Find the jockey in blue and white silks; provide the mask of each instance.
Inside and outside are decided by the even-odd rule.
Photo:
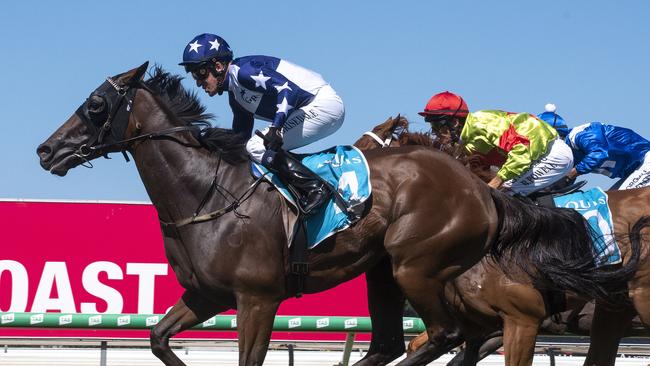
[[[223,87],[228,90],[231,106],[234,114],[233,129],[240,130],[250,130],[250,125],[255,118],[271,122],[271,127],[280,128],[283,136],[283,147],[287,150],[301,147],[334,133],[342,125],[344,117],[344,107],[341,99],[332,88],[319,74],[278,58],[266,56],[248,56],[232,60]],[[262,139],[254,135],[247,144],[247,149],[255,161],[260,162],[266,150]]]
[[[329,199],[329,191],[318,177],[298,161],[289,157],[281,148],[290,150],[307,145],[332,134],[342,126],[345,113],[343,102],[331,86],[317,73],[279,58],[267,56],[247,56],[235,59],[227,42],[217,35],[204,33],[193,38],[185,47],[182,64],[193,77],[198,86],[211,96],[228,91],[230,105],[233,112],[233,130],[246,135],[249,139],[246,148],[253,160],[266,166],[277,174],[289,185],[296,189],[302,197],[298,199],[304,212],[308,213]],[[271,122],[270,126],[262,131],[265,137],[251,136],[255,118]]]
[[[590,173],[598,173],[613,178],[620,178],[618,182],[611,188],[620,190],[650,186],[650,141],[629,129],[597,122],[591,122],[568,129],[564,124],[564,131],[557,131],[566,134],[565,141],[572,149],[574,156],[575,166],[566,176],[573,178],[578,175]],[[545,112],[538,117],[551,124],[551,119],[555,121],[561,120],[563,125],[564,120],[556,114],[554,108]]]

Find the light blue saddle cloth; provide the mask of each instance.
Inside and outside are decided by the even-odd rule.
[[[313,154],[299,156],[304,165],[316,173],[333,187],[337,189],[340,195],[347,204],[352,212],[362,211],[363,203],[371,196],[371,187],[368,164],[363,154],[356,148],[352,146],[335,146],[335,147]],[[332,197],[320,210],[306,219],[307,243],[309,249],[313,248],[328,237],[347,228],[353,223],[347,213],[342,211]],[[253,175],[257,177],[263,176],[268,181],[275,186],[291,205],[297,207],[296,200],[280,179],[260,164],[252,163]]]
[[[555,205],[558,207],[571,208],[579,212],[588,222],[593,230],[593,250],[596,265],[601,266],[621,263],[621,256],[619,248],[615,240],[611,212],[608,205],[608,198],[605,192],[599,188],[594,188],[585,192],[578,192],[554,198]]]

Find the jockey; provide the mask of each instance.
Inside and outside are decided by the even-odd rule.
[[[466,104],[462,97],[446,91],[435,95],[430,99],[421,115],[425,117],[425,121],[431,124],[433,132],[440,137],[442,143],[461,143],[468,154],[478,154],[490,165],[499,167],[497,174],[488,184],[491,188],[501,188],[512,193],[526,196],[562,180],[574,164],[571,149],[559,138],[557,132],[546,123],[527,113],[514,113],[497,110],[484,110],[470,113]]]
[[[563,127],[559,126],[558,133],[562,136],[573,151],[576,164],[566,176],[572,180],[579,175],[590,173],[599,173],[612,178],[621,178],[609,189],[617,189],[622,190],[650,186],[650,142],[630,129],[596,122],[587,123],[576,127],[572,129],[568,129],[562,118],[556,112],[555,104],[547,104],[544,112],[537,116],[551,125],[551,121],[562,121]]]
[[[194,37],[185,47],[181,64],[209,96],[220,95],[227,90],[233,115],[232,129],[249,137],[246,147],[251,159],[271,169],[285,182],[298,191],[301,208],[306,215],[327,200],[331,194],[318,176],[295,159],[291,158],[280,149],[290,150],[304,146],[330,135],[340,128],[344,119],[344,106],[341,99],[334,90],[319,74],[278,58],[267,56],[247,56],[233,59],[233,53],[225,40],[217,35],[205,33]],[[251,136],[255,118],[270,122],[270,126],[263,130],[265,137]]]

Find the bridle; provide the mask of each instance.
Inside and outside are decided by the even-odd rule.
[[[82,144],[73,154],[82,159],[82,166],[92,169],[92,164],[88,157],[95,154],[107,158],[108,149],[119,147],[119,151],[123,154],[127,162],[129,161],[126,151],[133,142],[145,140],[151,140],[170,139],[186,147],[199,148],[203,147],[200,140],[202,130],[201,126],[179,126],[152,132],[124,139],[137,88],[142,88],[153,94],[155,93],[145,84],[140,81],[125,85],[120,85],[108,76],[105,81],[97,90],[107,89],[118,96],[114,104],[107,96],[107,92],[91,94],[103,98],[104,108],[109,107],[103,122],[96,124],[88,110],[88,100],[81,105],[75,112],[95,133],[88,143]],[[170,230],[174,231],[183,226],[214,220],[232,211],[239,218],[247,218],[248,216],[237,212],[237,208],[250,197],[264,178],[264,175],[258,178],[238,197],[217,182],[218,174],[223,154],[218,150],[218,161],[213,180],[198,206],[190,217],[171,222],[166,222],[159,219],[163,231],[167,235]],[[204,214],[200,213],[209,199],[215,192],[230,202],[223,208]],[[170,138],[170,135],[189,131],[194,132],[199,144],[189,144],[175,138]],[[103,142],[108,133],[117,141],[109,142]]]
[[[98,128],[87,109],[88,100],[80,106],[75,113],[91,128],[95,130],[95,134],[87,143],[83,144],[73,154],[83,160],[82,166],[92,168],[92,163],[87,158],[93,154],[102,155],[109,159],[107,149],[118,147],[127,162],[130,161],[126,151],[132,143],[141,140],[166,138],[170,135],[180,132],[192,131],[198,134],[202,128],[198,126],[180,126],[140,135],[125,139],[124,137],[135,97],[135,93],[139,87],[153,93],[153,91],[140,81],[125,85],[120,85],[108,76],[105,82],[98,89],[109,89],[104,84],[109,84],[117,95],[117,100],[114,104],[111,99],[105,97],[107,93],[97,94],[109,108],[106,118]],[[104,139],[109,132],[116,141],[104,143]],[[186,146],[202,147],[199,145],[190,145],[175,139],[174,140]],[[123,125],[114,125],[115,120],[124,121]]]
[[[397,139],[398,137],[394,132],[389,135],[386,139],[382,140],[377,134],[372,131],[368,131],[363,134],[372,138],[383,148],[389,147],[394,139]]]

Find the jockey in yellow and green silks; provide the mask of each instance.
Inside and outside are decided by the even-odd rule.
[[[565,174],[572,168],[573,160],[571,149],[559,138],[555,129],[533,115],[526,113],[514,113],[496,110],[484,110],[470,113],[466,104],[461,97],[449,92],[445,92],[433,96],[422,114],[432,126],[432,130],[444,140],[446,134],[448,141],[461,143],[468,154],[478,154],[490,165],[499,167],[497,174],[488,184],[494,188],[502,188],[513,193],[527,195],[551,185],[564,178]]]
[[[502,180],[506,181],[520,176],[531,167],[532,163],[540,159],[547,151],[550,145],[558,136],[557,132],[546,123],[527,113],[516,113],[494,110],[484,110],[468,114],[460,136],[462,142],[468,154],[477,153],[486,156],[488,162],[492,165],[501,167],[497,174]]]

